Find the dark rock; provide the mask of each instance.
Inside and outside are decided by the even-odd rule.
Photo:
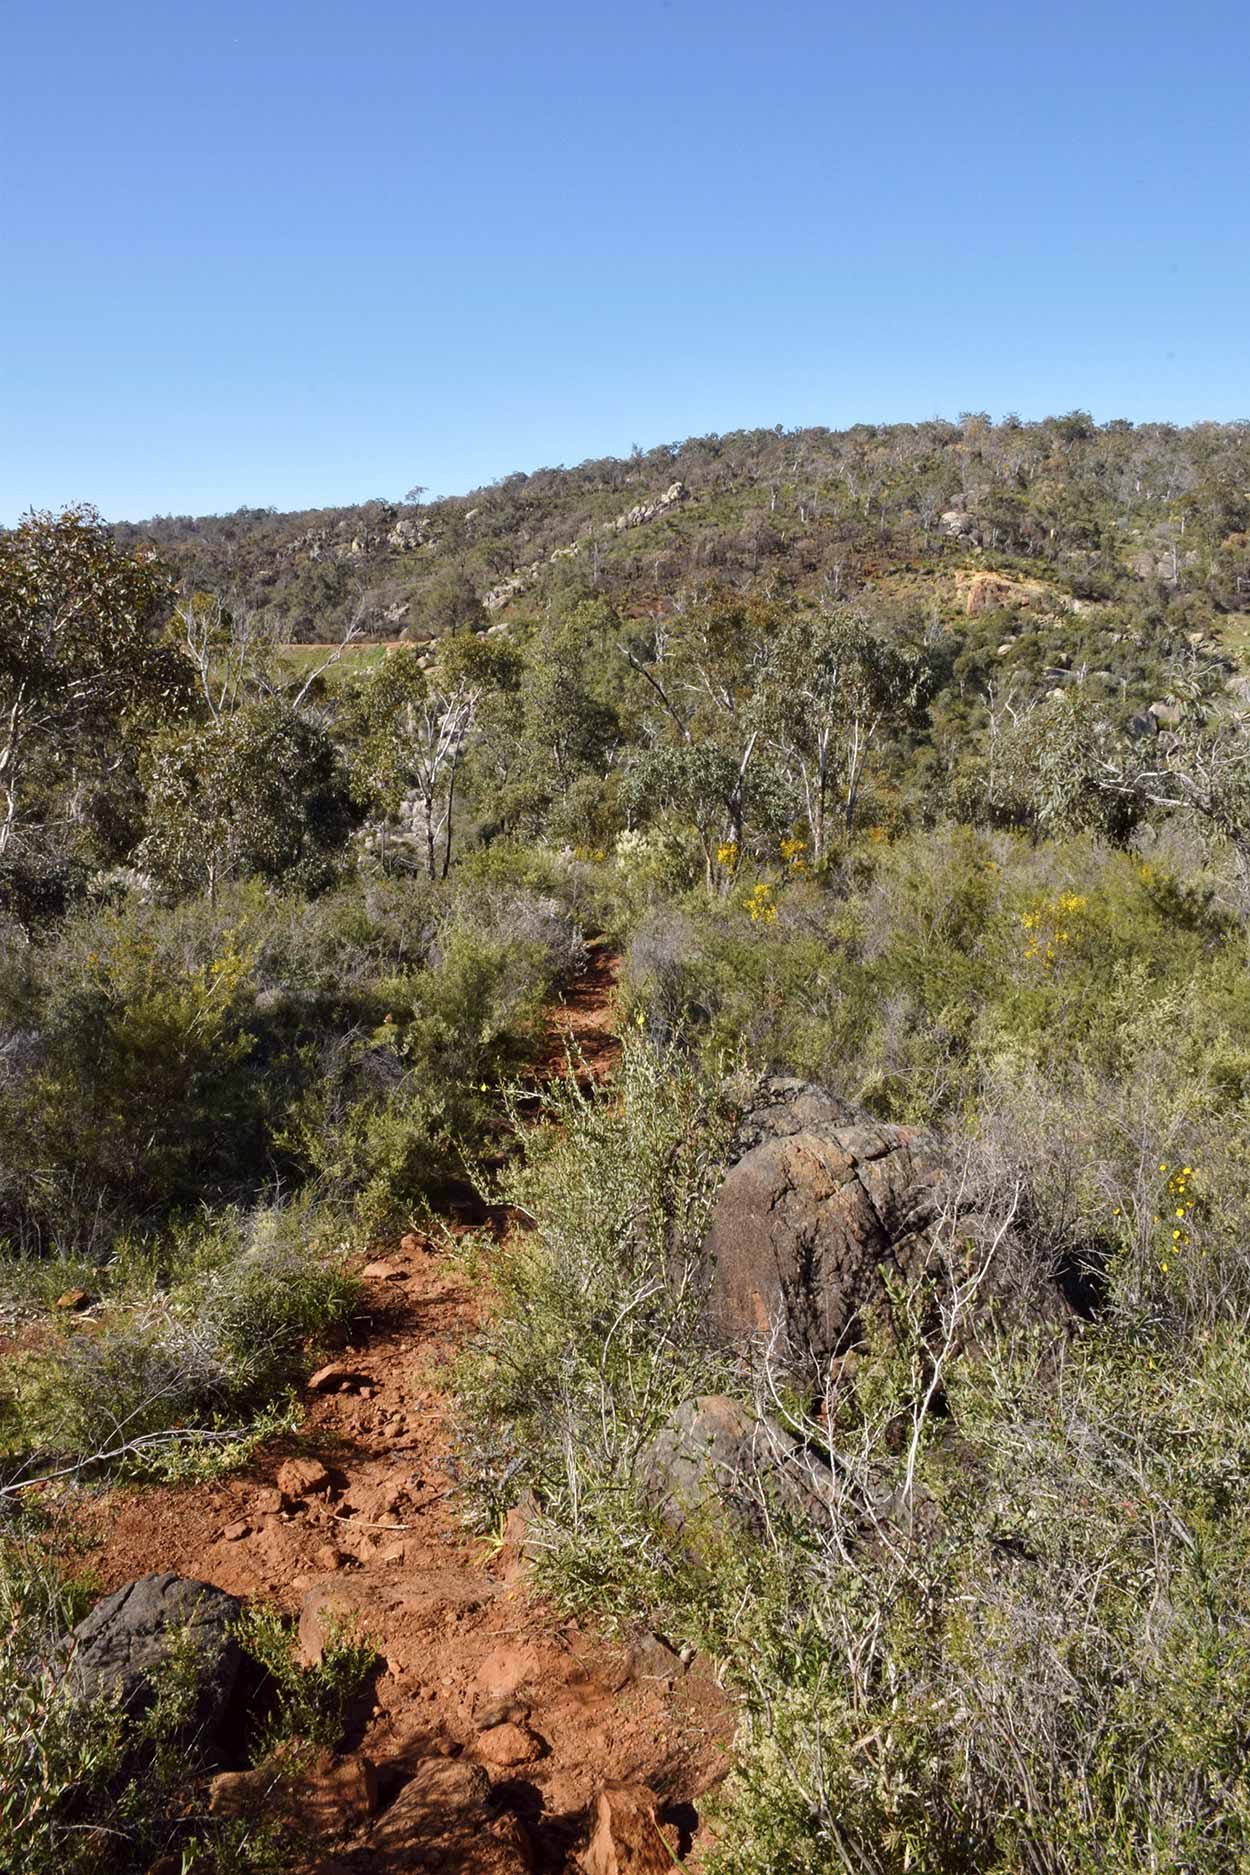
[[[672,1530],[682,1531],[698,1525],[715,1526],[727,1514],[742,1527],[759,1526],[765,1503],[798,1515],[819,1515],[827,1501],[831,1474],[821,1460],[773,1420],[759,1417],[747,1405],[728,1396],[708,1395],[684,1401],[641,1456],[641,1475],[646,1495]]]
[[[72,1632],[65,1680],[83,1703],[102,1697],[112,1697],[132,1717],[140,1716],[156,1699],[160,1671],[175,1657],[190,1660],[195,1690],[189,1726],[204,1742],[210,1742],[219,1729],[237,1679],[242,1656],[232,1628],[243,1608],[240,1600],[206,1583],[162,1571],[137,1579],[102,1600]]]
[[[798,1081],[775,1078],[764,1083],[740,1126],[699,1259],[704,1322],[717,1340],[740,1346],[756,1340],[824,1392],[831,1362],[863,1339],[869,1317],[890,1328],[894,1295],[914,1292],[923,1278],[934,1282],[927,1315],[936,1324],[938,1302],[974,1271],[995,1227],[977,1208],[977,1193],[954,1179],[937,1138],[918,1129],[875,1121],[823,1090]],[[970,1299],[958,1335],[966,1341],[990,1311],[1058,1324],[1066,1315],[1056,1284],[1028,1265],[1015,1238],[1003,1232],[992,1265]]]

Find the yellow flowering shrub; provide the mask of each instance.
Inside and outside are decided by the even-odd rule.
[[[1019,916],[1024,938],[1023,958],[1027,961],[1039,961],[1046,966],[1052,966],[1069,947],[1087,909],[1086,895],[1070,892],[1063,892],[1042,900]]]
[[[777,919],[777,907],[775,899],[775,888],[769,884],[762,882],[754,886],[744,899],[743,904],[752,922],[756,924],[770,924]]]

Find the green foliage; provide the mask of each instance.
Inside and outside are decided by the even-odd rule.
[[[294,1740],[304,1747],[336,1748],[341,1745],[348,1710],[380,1663],[376,1647],[343,1627],[328,1633],[319,1661],[309,1666],[299,1662],[297,1638],[288,1622],[274,1609],[254,1605],[243,1614],[234,1631],[247,1657],[263,1669],[267,1678],[260,1697],[267,1715],[253,1740],[253,1756],[259,1763],[276,1756]]]
[[[279,1140],[282,1146],[323,1189],[352,1204],[364,1230],[375,1233],[406,1224],[436,1186],[457,1173],[486,1139],[501,1083],[535,1052],[541,1033],[540,1006],[552,972],[540,945],[455,924],[445,932],[439,961],[401,987],[373,1034],[323,1053]]]
[[[698,1347],[692,1293],[673,1293],[672,1271],[703,1236],[723,1131],[695,1071],[630,1041],[615,1102],[564,1089],[553,1096],[554,1129],[531,1133],[505,1194],[533,1221],[492,1264],[492,1317],[461,1377],[467,1480],[487,1521],[525,1487],[536,1495],[535,1568],[566,1605],[636,1620],[641,1609],[712,1653],[743,1701],[743,1732],[717,1820],[717,1870],[866,1868],[884,1875],[1013,1875],[1023,1867],[1060,1875],[1178,1866],[1213,1875],[1250,1857],[1250,1802],[1239,1719],[1250,1690],[1244,1560],[1250,1514],[1249,1294],[1217,1252],[1220,1236],[1244,1244],[1244,1218],[1214,1218],[1223,1172],[1168,1158],[1139,1164],[1173,1125],[1194,1128],[1202,1100],[1168,1118],[1157,1095],[1134,1116],[1110,1111],[1099,1135],[1092,1097],[1076,1120],[1076,1139],[1044,1142],[1017,1113],[1018,1173],[1034,1173],[1015,1225],[1036,1249],[1052,1239],[1060,1184],[1086,1230],[1140,1202],[1184,1208],[1184,1252],[1152,1225],[1156,1283],[1143,1310],[1129,1241],[1106,1271],[1109,1300],[1100,1325],[1061,1345],[1039,1332],[949,1344],[938,1360],[907,1323],[887,1346],[870,1339],[817,1405],[775,1385],[770,1404],[808,1451],[832,1455],[828,1507],[805,1518],[768,1516],[752,1538],[712,1518],[694,1550],[661,1529],[639,1495],[638,1456],[672,1405],[701,1391],[745,1392],[750,1377]],[[986,1096],[978,1178],[1002,1168],[1004,1114]],[[943,1415],[926,1414],[925,1399],[940,1379]]]
[[[775,917],[752,920],[747,872],[733,897],[718,907],[695,897],[641,926],[630,953],[629,991],[657,1034],[681,1026],[714,1056],[743,1047],[760,1063],[822,1079],[887,1117],[931,1122],[974,1112],[983,1082],[1008,1057],[1033,1076],[1130,1075],[1135,1052],[1166,1023],[1176,1078],[1203,1084],[1213,1058],[1231,1062],[1237,1033],[1248,1015],[1238,933],[1199,886],[1182,890],[1161,867],[1080,838],[1040,849],[1007,834],[981,835],[953,827],[892,841],[869,839],[823,888],[778,857],[755,876],[770,884]]]
[[[160,722],[183,713],[190,699],[191,667],[159,636],[172,607],[172,576],[148,547],[122,551],[93,509],[79,506],[59,514],[31,513],[14,529],[0,533],[0,836],[0,904],[38,922],[39,894],[31,895],[40,867],[63,863],[76,846],[86,854],[114,857],[116,824],[138,748]],[[54,830],[65,822],[73,831],[66,842]]]
[[[211,1870],[217,1875],[275,1875],[300,1865],[313,1846],[283,1811],[283,1799],[317,1748],[340,1744],[346,1711],[377,1664],[373,1649],[348,1635],[332,1636],[318,1665],[304,1670],[296,1661],[290,1628],[272,1611],[254,1607],[239,1622],[236,1635],[260,1684],[250,1742],[251,1762],[273,1774],[269,1812],[241,1823],[209,1817],[204,1799],[210,1770],[187,1727],[195,1696],[194,1660],[175,1638],[154,1684],[152,1702],[138,1719],[130,1719],[106,1696],[85,1704],[74,1697],[62,1676],[67,1631],[84,1612],[82,1587],[59,1577],[40,1556],[33,1531],[0,1539],[0,1866],[27,1875],[143,1875],[164,1855],[181,1868]]]
[[[546,1511],[544,1574],[581,1607],[605,1590],[621,1600],[623,1557],[645,1575],[658,1561],[654,1531],[630,1495],[637,1453],[677,1402],[693,1391],[714,1390],[719,1363],[697,1345],[688,1308],[669,1289],[669,1270],[700,1242],[716,1187],[717,1148],[730,1118],[709,1080],[678,1059],[655,1054],[638,1038],[629,1038],[611,1098],[584,1091],[571,1075],[544,1091],[541,1126],[518,1125],[519,1159],[505,1171],[497,1196],[534,1224],[510,1238],[489,1269],[495,1307],[459,1377],[468,1463],[488,1521],[516,1498],[518,1469]]]
[[[121,1260],[103,1313],[82,1327],[70,1323],[44,1347],[8,1362],[5,1378],[6,1411],[0,1433],[0,1450],[7,1479],[19,1481],[35,1473],[104,1462],[134,1472],[190,1465],[207,1452],[217,1464],[241,1461],[257,1419],[271,1418],[311,1353],[350,1318],[357,1287],[344,1268],[344,1250],[330,1219],[304,1209],[218,1215],[211,1224],[185,1228],[162,1241],[159,1259],[150,1252]],[[9,1268],[10,1288],[20,1286],[21,1268]]]
[[[254,876],[306,890],[321,888],[333,878],[336,859],[355,825],[347,776],[325,728],[277,698],[243,704],[231,714],[188,730],[161,745],[153,756],[148,791],[148,830],[138,852],[139,862],[173,891],[216,890],[221,881]]]
[[[163,957],[152,933],[122,918],[104,918],[92,930],[98,947],[76,957],[77,971],[49,981],[40,1054],[28,1078],[0,1094],[0,1130],[9,1140],[25,1139],[25,1160],[10,1159],[10,1204],[26,1214],[11,1219],[25,1235],[73,1234],[78,1186],[83,1212],[114,1200],[138,1215],[152,1207],[186,1202],[243,1157],[240,1138],[256,1131],[255,1088],[245,1073],[253,1042],[246,1027],[254,959],[238,948],[234,933],[224,931],[215,955],[193,963]],[[68,1174],[69,1189],[59,1186],[57,1174]]]

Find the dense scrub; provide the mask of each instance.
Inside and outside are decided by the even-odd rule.
[[[826,884],[775,874],[763,916],[753,893],[712,903],[697,897],[646,915],[629,950],[626,1063],[608,1100],[566,1095],[553,1136],[530,1136],[506,1190],[536,1225],[493,1272],[499,1303],[462,1384],[487,1512],[493,1479],[527,1483],[539,1507],[534,1566],[560,1597],[629,1620],[646,1605],[670,1636],[713,1651],[746,1704],[740,1756],[726,1796],[716,1865],[727,1870],[1038,1871],[1239,1867],[1250,1851],[1250,1803],[1238,1719],[1248,1691],[1244,1558],[1250,1491],[1241,1455],[1250,1432],[1244,928],[1211,874],[1178,851],[1123,854],[1086,838],[1048,847],[950,828],[934,838],[865,843]],[[975,1293],[955,1297],[935,1348],[924,1293],[898,1298],[894,1333],[870,1333],[838,1373],[799,1384],[762,1349],[720,1350],[700,1334],[697,1293],[673,1290],[672,1270],[702,1239],[732,1113],[765,1067],[797,1068],[871,1111],[937,1126],[950,1155],[1046,1281],[1067,1281],[1082,1309],[1058,1344],[1049,1328],[961,1336]],[[806,1517],[760,1498],[749,1536],[723,1514],[676,1535],[648,1490],[648,1446],[676,1403],[707,1391],[731,1393],[829,1464],[825,1503]],[[737,1483],[748,1500],[763,1488],[754,1471]]]
[[[370,636],[436,636],[450,625],[482,623],[482,598],[526,568],[513,610],[561,604],[590,585],[623,610],[647,607],[691,579],[760,580],[798,592],[844,592],[888,571],[901,590],[923,591],[926,572],[965,561],[971,548],[1001,565],[1019,564],[1079,601],[1173,617],[1178,633],[1207,621],[1211,613],[1244,613],[1250,595],[1245,424],[1099,424],[1078,411],[1032,424],[970,412],[955,422],[745,431],[691,438],[633,454],[511,476],[459,497],[285,514],[253,509],[222,516],[164,517],[117,528],[123,542],[154,541],[193,587],[220,593],[271,619],[289,640],[334,638],[349,619],[360,618]],[[676,482],[687,498],[621,528],[618,520],[657,501]]]
[[[29,1619],[59,1631],[68,1609],[38,1570],[37,1482],[204,1475],[298,1418],[292,1383],[351,1314],[350,1257],[474,1180],[533,1225],[477,1252],[491,1320],[460,1374],[466,1502],[490,1526],[528,1490],[543,1581],[571,1606],[652,1621],[716,1655],[745,1713],[717,1851],[723,1868],[1059,1875],[1250,1866],[1244,1751],[1247,1496],[1250,733],[1237,657],[1248,581],[1243,430],[1097,427],[1070,419],[701,440],[631,462],[515,479],[471,503],[370,517],[359,553],[337,554],[338,517],[301,517],[323,537],[294,546],[280,516],[155,526],[186,578],[84,510],[27,519],[0,547],[0,1059],[0,1481],[0,1541],[12,1578],[7,1751],[20,1764],[41,1713],[50,1753],[44,1808],[4,1813],[30,1867],[54,1866],[83,1790],[116,1838],[118,1868],[146,1869],[164,1840],[168,1793],[123,1819],[108,1722],[88,1763],[51,1707]],[[700,1328],[697,1249],[739,1108],[763,1072],[804,1075],[872,1118],[928,1126],[1031,1282],[1067,1296],[1067,1323],[963,1333],[975,1292],[903,1293],[820,1383]],[[728,1393],[825,1468],[826,1502],[802,1512],[742,1478],[751,1516],[674,1531],[644,1487],[648,1446],[676,1407],[700,1392]],[[623,1063],[604,1090],[534,1084],[546,1002],[577,977],[595,941],[620,950]],[[431,648],[308,666],[280,654],[283,629],[334,637],[353,606],[346,569],[404,522],[401,590]],[[589,543],[514,591],[503,632],[483,632],[482,587],[571,539]],[[688,484],[659,517],[607,528],[659,476]]]

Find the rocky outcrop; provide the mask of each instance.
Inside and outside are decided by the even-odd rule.
[[[202,1743],[211,1745],[218,1733],[238,1677],[242,1655],[232,1629],[241,1612],[242,1602],[205,1582],[161,1572],[135,1579],[101,1601],[71,1633],[65,1681],[84,1704],[99,1698],[114,1699],[131,1718],[142,1715],[156,1699],[161,1672],[177,1654],[180,1663],[188,1660],[194,1677],[194,1698],[187,1725]]]
[[[512,573],[485,594],[482,603],[487,611],[497,611],[527,590],[540,578],[546,566],[578,557],[586,541],[592,539],[595,532],[608,534],[645,525],[689,499],[689,491],[680,479],[654,499],[636,505],[600,527],[551,552],[547,559],[531,562]]]
[[[501,581],[483,595],[482,604],[487,611],[498,610],[533,585],[540,576],[546,563],[537,560],[518,570]]]
[[[672,483],[664,493],[648,502],[641,503],[615,518],[608,526],[611,531],[621,531],[644,525],[660,517],[689,498],[685,484],[679,480]]]
[[[956,590],[968,616],[975,617],[994,610],[1006,608],[1041,610],[1051,613],[1071,612],[1074,608],[1074,600],[1043,581],[1010,578],[997,573],[985,571],[965,572],[955,574]]]
[[[932,1278],[931,1309],[968,1275],[993,1224],[978,1212],[976,1194],[954,1181],[939,1141],[919,1129],[874,1121],[821,1089],[789,1079],[764,1082],[739,1128],[699,1258],[704,1323],[716,1339],[736,1344],[763,1342],[784,1362],[815,1376],[861,1339],[870,1314],[886,1326],[893,1320],[894,1297]],[[1059,1320],[1064,1309],[1056,1288],[1029,1272],[1015,1240],[1005,1233],[975,1299],[975,1312],[1018,1309]]]

